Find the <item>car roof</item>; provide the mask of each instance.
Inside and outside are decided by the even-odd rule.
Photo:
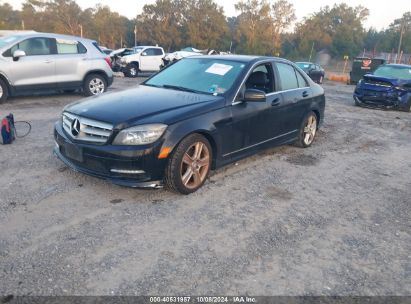
[[[94,42],[94,40],[80,37],[76,36],[59,34],[52,33],[36,32],[32,32],[26,33],[28,32],[23,32],[21,33],[17,33],[9,35],[12,36],[18,36],[26,38],[41,37],[45,37],[59,39],[73,39],[87,41]]]

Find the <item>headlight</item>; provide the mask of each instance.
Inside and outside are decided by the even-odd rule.
[[[122,130],[115,138],[113,144],[116,145],[141,145],[150,144],[158,140],[163,134],[167,127],[167,125],[161,124],[151,124],[147,125],[143,125],[137,126]]]

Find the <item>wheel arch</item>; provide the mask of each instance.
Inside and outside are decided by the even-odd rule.
[[[210,131],[203,129],[194,129],[189,132],[185,133],[178,137],[178,140],[174,141],[174,145],[170,145],[164,144],[167,146],[171,146],[172,149],[170,154],[174,152],[176,148],[183,140],[189,136],[194,134],[198,134],[202,136],[207,139],[207,140],[210,144],[212,151],[212,160],[211,169],[216,169],[217,153],[218,153],[217,142],[213,135],[212,135]]]
[[[84,83],[88,76],[93,75],[91,74],[96,74],[103,77],[106,82],[106,84],[107,86],[109,82],[109,78],[105,71],[101,70],[90,70],[92,71],[88,71],[84,77],[82,82],[84,85]]]
[[[4,74],[0,73],[0,79],[3,80],[7,87],[9,95],[13,92],[12,87],[9,80]]]

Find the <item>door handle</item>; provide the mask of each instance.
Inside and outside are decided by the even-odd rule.
[[[302,98],[303,96],[304,98],[309,96],[309,93],[306,91],[305,90],[302,94]]]
[[[271,106],[278,106],[280,103],[280,98],[278,97],[276,98],[271,102]]]

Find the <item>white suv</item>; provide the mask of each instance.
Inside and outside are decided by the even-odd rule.
[[[24,92],[29,92],[41,89],[71,91],[81,88],[86,96],[102,94],[113,82],[113,75],[110,58],[101,51],[95,41],[71,36],[33,32],[13,35],[0,38],[0,103],[5,101],[9,96]]]
[[[134,48],[133,48],[135,53],[130,55],[123,56],[120,61],[121,70],[125,75],[127,77],[137,77],[139,72],[156,72],[160,70],[163,63],[162,59],[164,58],[165,54],[163,48],[154,46],[139,46]]]

